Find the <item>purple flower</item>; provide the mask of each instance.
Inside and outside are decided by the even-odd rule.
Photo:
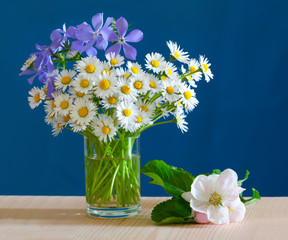
[[[116,28],[119,35],[119,37],[115,32],[111,31],[109,33],[108,41],[117,42],[113,45],[108,49],[107,48],[106,54],[109,53],[114,52],[117,56],[120,52],[122,44],[123,45],[124,53],[126,58],[133,60],[135,60],[137,55],[137,50],[133,47],[130,45],[126,43],[129,42],[138,42],[142,40],[143,36],[143,32],[137,29],[132,31],[125,37],[126,34],[128,29],[128,23],[125,18],[121,17],[116,22]]]
[[[86,51],[87,55],[90,56],[94,56],[97,54],[97,50],[92,46],[95,45],[97,49],[104,50],[107,48],[108,43],[107,39],[108,37],[107,35],[109,26],[113,19],[109,17],[110,18],[107,18],[106,22],[103,27],[103,13],[99,13],[92,17],[92,23],[93,29],[88,23],[84,22],[76,27],[78,28],[73,27],[69,27],[67,30],[68,34],[72,37],[77,39],[77,41],[72,42],[71,46],[71,50],[74,51],[78,51],[81,53],[85,51]],[[83,44],[86,43],[85,45]]]

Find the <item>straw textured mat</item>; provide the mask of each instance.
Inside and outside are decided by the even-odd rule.
[[[204,240],[209,239],[234,240],[243,239],[247,240],[251,239],[288,240],[288,197],[276,198],[262,198],[262,200],[254,205],[248,207],[245,219],[242,223],[232,223],[228,225],[196,224],[158,226],[149,218],[154,205],[168,198],[159,197],[155,198],[149,197],[142,197],[142,209],[139,215],[124,219],[97,219],[88,217],[85,208],[85,197],[79,197],[12,196],[0,196],[0,239],[10,240],[27,239],[59,240],[70,239],[84,240],[89,239],[119,239],[123,240],[132,239],[198,239]]]

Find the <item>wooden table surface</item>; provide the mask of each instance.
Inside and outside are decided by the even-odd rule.
[[[252,240],[263,239],[276,240],[288,240],[288,197],[264,198],[259,202],[254,205],[248,207],[244,221],[240,223],[231,223],[227,225],[199,224],[179,224],[160,226],[154,223],[150,218],[151,211],[154,206],[167,198],[159,197],[155,198],[149,197],[142,197],[142,211],[136,216],[123,219],[99,219],[88,217],[85,208],[85,197],[23,196],[0,196],[0,239],[10,240],[27,239],[31,240],[70,239],[84,240],[89,239],[105,239],[109,240],[118,239],[124,240],[131,239],[136,240],[141,239],[199,239],[204,240],[208,239],[235,240],[239,239]]]

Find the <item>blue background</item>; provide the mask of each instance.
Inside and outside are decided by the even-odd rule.
[[[245,183],[246,195],[251,194],[251,187],[258,189],[263,196],[288,196],[287,179],[288,156],[287,137],[288,131],[287,122],[288,118],[287,109],[288,97],[287,90],[288,18],[286,1],[234,1],[230,0],[214,1],[118,1],[18,1],[2,1],[0,18],[1,22],[1,95],[0,194],[22,195],[85,195],[84,180],[83,141],[80,135],[65,132],[56,138],[51,135],[51,128],[44,123],[44,112],[42,107],[30,111],[27,100],[28,92],[31,88],[25,77],[19,77],[19,70],[30,53],[35,51],[35,43],[42,45],[50,43],[49,36],[51,31],[62,26],[65,21],[68,26],[80,24],[83,20],[90,23],[93,15],[99,12],[104,12],[105,16],[124,17],[137,28],[145,32],[143,41],[134,45],[138,50],[138,61],[143,64],[145,54],[154,51],[162,53],[168,58],[168,49],[164,43],[168,40],[176,41],[195,58],[204,53],[212,63],[212,70],[216,78],[208,84],[202,81],[196,91],[200,104],[188,117],[189,132],[183,135],[175,125],[160,126],[147,130],[141,137],[142,166],[150,160],[159,159],[197,174],[219,169],[232,168],[243,178],[246,169],[251,170],[249,181]],[[142,195],[147,196],[165,195],[164,191],[158,186],[148,184],[148,177],[142,175]]]

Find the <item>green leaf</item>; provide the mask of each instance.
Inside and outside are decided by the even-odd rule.
[[[255,203],[261,199],[261,197],[259,193],[256,189],[252,188],[252,193],[253,191],[252,197],[249,199],[244,199],[241,195],[240,197],[241,201],[245,204],[243,205],[247,206]]]
[[[192,211],[189,203],[180,196],[174,196],[174,197],[157,205],[153,210],[151,216],[152,220],[158,223],[164,224],[181,223],[185,223],[192,222],[193,218],[191,217]]]
[[[212,174],[215,174],[220,175],[221,173],[222,172],[218,169],[214,169]]]
[[[149,183],[154,184],[162,186],[167,193],[171,195],[180,195],[185,192],[187,192],[191,190],[191,186],[193,182],[194,178],[190,173],[182,169],[167,165],[164,161],[160,160],[152,160],[154,161],[149,161],[141,170],[142,173],[152,178],[153,179]]]
[[[243,182],[247,180],[250,172],[247,170],[246,169],[246,173],[244,179],[238,181],[238,186],[241,187]]]

